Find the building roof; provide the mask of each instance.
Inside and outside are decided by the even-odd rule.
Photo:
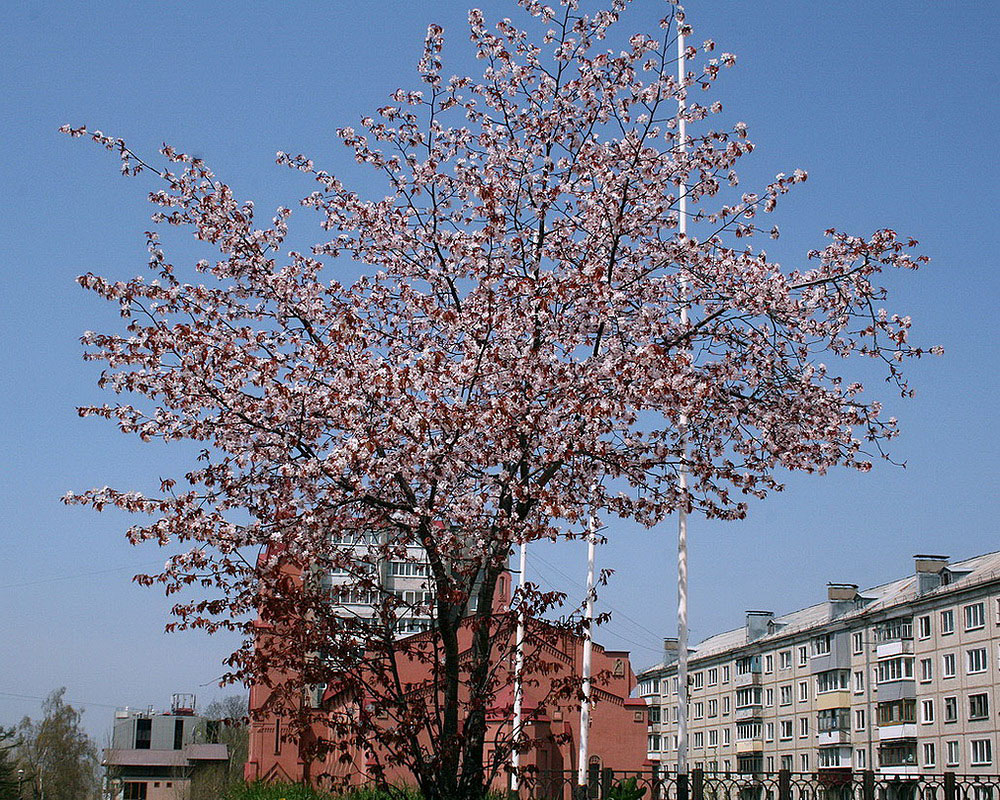
[[[872,616],[918,599],[916,574],[912,574],[888,583],[859,591],[858,595],[863,601],[858,607],[837,615],[836,622]],[[970,588],[976,585],[1000,580],[1000,550],[950,564],[946,568],[951,577],[951,582],[918,595],[921,601]],[[831,620],[829,602],[825,601],[772,619],[771,632],[753,640],[753,645],[763,644],[828,624]],[[706,659],[748,645],[745,626],[708,637],[691,649],[691,659]],[[640,671],[639,676],[675,665],[661,662]]]
[[[226,761],[229,757],[227,744],[190,744],[180,750],[126,749],[105,749],[103,764],[107,766],[157,766],[183,767],[189,766],[190,762],[217,761]]]

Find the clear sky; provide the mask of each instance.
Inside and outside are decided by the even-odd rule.
[[[0,482],[0,726],[38,712],[38,699],[59,685],[87,709],[87,726],[102,742],[115,705],[166,706],[171,692],[197,692],[202,703],[229,691],[213,686],[232,639],[162,633],[170,603],[157,592],[129,584],[131,573],[160,565],[166,556],[152,547],[131,548],[122,537],[128,518],[60,505],[63,493],[99,485],[144,486],[182,470],[191,450],[141,444],[97,420],[80,420],[75,406],[104,398],[95,386],[99,368],[80,359],[83,330],[115,328],[117,313],[73,283],[86,270],[125,278],[143,269],[149,181],[119,178],[114,156],[55,131],[62,123],[85,124],[127,138],[139,152],[153,153],[162,140],[200,156],[259,209],[290,203],[312,189],[304,177],[272,163],[276,149],[307,153],[327,170],[359,176],[332,134],[377,107],[397,86],[410,86],[428,21],[446,28],[446,75],[469,64],[464,19],[469,0],[341,0],[244,3],[28,0],[6,3],[0,37],[0,130],[7,155],[0,160],[0,264],[7,282],[0,297],[3,467]],[[691,523],[691,640],[742,624],[744,609],[767,608],[782,613],[823,599],[828,580],[872,585],[910,572],[914,552],[942,552],[958,558],[1000,549],[997,522],[997,182],[998,12],[988,0],[845,0],[841,2],[692,0],[686,5],[698,39],[710,37],[739,57],[736,69],[725,72],[718,95],[732,115],[746,121],[759,148],[742,169],[746,187],[801,166],[811,177],[780,206],[781,239],[770,255],[792,265],[833,225],[860,234],[885,225],[920,239],[933,264],[916,274],[893,275],[894,309],[913,315],[916,340],[945,346],[946,356],[915,365],[916,399],[888,404],[905,431],[894,451],[906,470],[879,464],[873,473],[791,478],[786,492],[755,507],[745,523]],[[631,648],[637,667],[657,660],[660,638],[675,631],[673,523],[649,532],[613,525],[600,563],[618,571],[602,598],[616,613],[598,638],[609,646]],[[530,566],[536,578],[562,589],[583,581],[583,543],[541,550]],[[667,6],[659,0],[636,0],[627,27],[649,30]],[[488,0],[483,7],[493,18],[511,13],[508,0]]]

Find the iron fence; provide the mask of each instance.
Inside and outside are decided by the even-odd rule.
[[[722,773],[697,770],[681,774],[655,770],[636,772],[627,772],[596,768],[588,771],[586,786],[578,786],[576,771],[536,771],[521,777],[517,791],[510,794],[518,800],[641,800],[622,792],[631,778],[642,800],[1000,800],[1000,775],[942,773],[901,774],[833,769],[810,773],[797,773],[783,770],[775,773]]]

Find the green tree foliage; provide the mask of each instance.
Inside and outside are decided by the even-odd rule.
[[[26,716],[19,724],[17,730],[20,740],[16,746],[17,760],[25,771],[22,797],[26,800],[89,800],[99,796],[99,779],[97,749],[95,744],[82,728],[82,712],[64,702],[65,686],[52,692],[42,704],[43,718],[37,722]]]

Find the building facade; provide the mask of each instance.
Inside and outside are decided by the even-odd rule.
[[[525,731],[534,744],[521,755],[520,766],[555,783],[561,789],[564,774],[577,772],[581,724],[579,699],[574,695],[565,697],[557,688],[562,681],[581,676],[584,644],[582,637],[549,628],[543,621],[530,623],[524,650],[530,660],[540,659],[543,665],[525,682],[523,708]],[[627,651],[611,651],[594,642],[592,652],[593,685],[588,764],[591,771],[607,768],[637,772],[648,767],[644,745],[646,730],[646,703],[632,695],[636,682]],[[245,776],[247,780],[303,782],[323,786],[345,782],[361,786],[372,779],[374,763],[393,764],[391,754],[381,753],[376,763],[369,751],[351,746],[349,759],[339,751],[316,761],[298,739],[280,735],[285,723],[274,714],[260,717],[252,727]],[[511,734],[514,677],[511,664],[501,663],[499,681],[502,687],[487,718],[486,753],[488,761],[499,741],[505,750]],[[427,679],[428,665],[403,656],[398,666],[402,684],[420,687]],[[342,717],[356,704],[353,698],[340,698],[328,693],[316,707],[329,717]],[[338,739],[333,730],[320,714],[308,741]],[[404,766],[390,766],[386,776],[390,783],[413,784],[414,778]],[[471,646],[472,626],[463,626],[459,633],[463,651]],[[254,686],[251,703],[264,701],[265,686]],[[416,688],[413,703],[429,703],[431,697]],[[497,648],[509,652],[513,643],[509,640]],[[503,789],[504,773],[495,789]],[[428,632],[413,635],[426,638]]]
[[[828,584],[827,601],[777,618],[768,611],[748,611],[744,628],[712,636],[689,651],[688,767],[714,772],[807,772],[869,770],[891,775],[932,773],[997,774],[1000,700],[1000,552],[952,564],[946,556],[917,555],[910,576],[860,592],[854,584]],[[648,705],[647,752],[650,761],[671,772],[677,768],[677,643],[667,639],[663,662],[639,673],[639,692]]]
[[[105,782],[106,796],[114,800],[185,800],[190,794],[192,780],[203,768],[228,762],[229,756],[227,745],[213,742],[212,722],[195,714],[194,695],[174,695],[170,712],[157,713],[151,710],[124,709],[116,711],[111,747],[104,751]]]

